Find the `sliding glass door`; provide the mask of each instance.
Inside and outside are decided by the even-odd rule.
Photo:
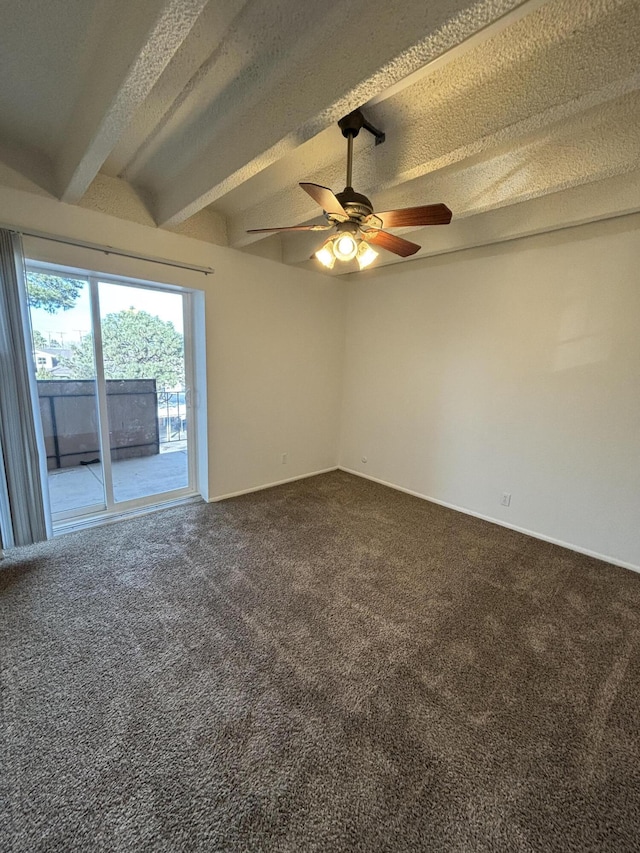
[[[190,401],[190,315],[189,294],[181,290],[88,276],[65,275],[62,271],[29,266],[27,276],[32,326],[32,350],[49,473],[49,492],[54,525],[84,516],[116,513],[127,509],[163,502],[194,493],[193,435]]]
[[[100,316],[110,457],[112,465],[114,502],[122,502],[185,489],[189,484],[186,365],[185,361],[183,296],[179,293],[144,289],[122,284],[99,282]]]
[[[91,287],[88,278],[67,276],[50,270],[28,269],[27,279],[32,331],[32,354],[37,383],[38,401],[47,459],[50,504],[54,519],[106,511],[106,499],[101,461],[100,424],[94,350],[90,343],[92,322]],[[79,350],[85,354],[82,372],[70,366]]]

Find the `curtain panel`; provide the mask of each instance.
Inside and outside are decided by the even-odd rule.
[[[36,394],[34,367],[30,355],[31,339],[21,238],[19,234],[0,228],[0,518],[1,536],[4,548],[26,545],[47,539],[47,515],[45,508],[43,469],[38,413],[35,408]]]

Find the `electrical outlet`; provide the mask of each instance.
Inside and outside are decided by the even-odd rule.
[[[502,492],[501,505],[509,508],[510,504],[511,498],[511,493],[508,493],[504,492],[503,494]]]

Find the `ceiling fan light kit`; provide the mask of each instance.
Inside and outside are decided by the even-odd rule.
[[[379,254],[362,238],[353,236],[349,233],[340,232],[328,239],[313,256],[329,269],[333,269],[336,260],[345,261],[356,259],[360,269],[363,269],[371,264]]]
[[[369,244],[377,245],[401,257],[407,257],[416,253],[421,247],[417,244],[387,232],[383,228],[412,227],[450,224],[452,212],[445,204],[435,204],[389,211],[375,214],[373,206],[367,197],[355,191],[352,186],[353,140],[363,127],[374,136],[376,145],[383,143],[386,135],[368,122],[359,110],[355,110],[337,123],[347,140],[347,161],[346,188],[340,193],[334,194],[331,189],[311,183],[300,183],[300,187],[312,197],[323,209],[328,224],[252,229],[247,233],[294,231],[336,230],[312,256],[329,269],[333,268],[336,260],[347,262],[356,259],[361,270],[374,261],[378,254]]]

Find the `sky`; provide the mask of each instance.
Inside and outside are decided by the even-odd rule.
[[[109,313],[113,313],[133,307],[139,310],[143,310],[165,321],[171,321],[178,332],[183,333],[182,295],[104,282],[99,284],[100,313],[102,317]],[[63,346],[79,342],[82,336],[87,334],[91,331],[89,285],[85,283],[78,299],[73,308],[66,311],[59,311],[55,314],[50,314],[42,309],[31,308],[32,329],[40,332],[47,338],[52,337]]]

